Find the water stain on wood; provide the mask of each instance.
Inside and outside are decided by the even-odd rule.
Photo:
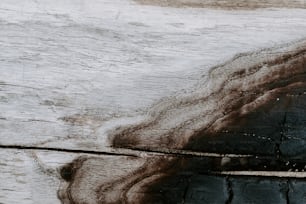
[[[166,147],[170,149],[181,149],[220,153],[249,154],[254,155],[248,158],[205,157],[158,155],[144,156],[135,158],[112,156],[104,158],[87,157],[64,166],[61,170],[61,176],[67,185],[59,190],[59,196],[63,203],[204,203],[229,203],[233,202],[254,203],[269,201],[269,203],[288,203],[291,195],[290,190],[295,188],[294,179],[288,180],[279,178],[273,179],[261,179],[254,177],[230,177],[214,175],[214,172],[229,170],[299,171],[305,171],[305,151],[304,144],[306,113],[306,42],[299,42],[296,46],[292,46],[245,55],[238,56],[231,61],[212,70],[209,81],[203,83],[199,90],[195,90],[190,94],[179,99],[164,101],[152,108],[151,118],[133,127],[123,127],[116,130],[110,138],[111,144],[115,147],[125,148]],[[271,196],[267,198],[264,192],[256,193],[254,189],[265,189]],[[246,189],[244,193],[245,186],[251,183]],[[291,187],[288,183],[294,183]]]

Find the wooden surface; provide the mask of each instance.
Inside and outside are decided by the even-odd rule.
[[[0,203],[66,203],[89,203],[305,203],[305,179],[306,92],[306,13],[304,1],[244,1],[223,1],[219,4],[213,1],[186,0],[166,1],[94,0],[90,1],[54,0],[1,0],[0,5],[0,169]]]
[[[301,0],[280,0],[282,1],[274,0],[224,0],[220,1],[212,0],[205,0],[207,1],[201,0],[135,0],[138,2],[145,5],[155,5],[169,7],[197,7],[201,8],[206,7],[204,8],[225,9],[248,9],[269,8],[273,7],[276,8],[280,8],[284,7],[289,8],[305,8],[306,6],[305,1]]]

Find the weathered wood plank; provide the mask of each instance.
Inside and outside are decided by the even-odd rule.
[[[304,181],[293,178],[276,178],[270,179],[266,177],[258,179],[254,173],[251,177],[235,176],[226,177],[207,173],[209,166],[216,162],[220,162],[220,158],[215,160],[203,157],[183,157],[177,158],[164,155],[144,155],[140,156],[100,155],[95,156],[86,154],[66,153],[50,151],[24,150],[0,150],[1,165],[0,172],[1,183],[0,188],[0,197],[1,203],[45,203],[50,204],[61,203],[183,203],[224,203],[231,199],[235,203],[257,203],[268,201],[272,203],[286,203],[286,198],[298,202],[304,202],[303,191]],[[154,183],[161,178],[162,182]],[[265,192],[269,192],[268,198]]]
[[[40,151],[6,150],[0,149],[0,181],[1,179],[0,188],[0,203],[8,204],[11,203],[22,203],[27,204],[40,203],[55,204],[60,202],[57,196],[57,191],[60,185],[60,177],[58,171],[58,167],[64,165],[79,155],[75,154],[64,154],[47,151]]]
[[[215,1],[183,0],[176,1],[108,0],[77,1],[67,0],[22,1],[1,0],[0,5],[0,157],[0,203],[89,203],[270,203],[304,203],[306,164],[305,160],[306,62],[306,13],[304,9],[287,9],[296,7],[305,9],[305,1],[250,1],[223,1],[217,5]],[[267,7],[286,7],[281,9],[251,9]],[[217,7],[219,10],[192,7]],[[225,8],[235,8],[235,10],[220,10]]]
[[[8,1],[1,1],[1,46],[2,52],[0,56],[1,116],[1,125],[0,140],[2,145],[23,145],[82,149],[109,150],[109,132],[120,126],[148,122],[160,108],[151,108],[153,104],[160,106],[180,100],[185,93],[191,93],[207,83],[207,77],[211,67],[230,59],[238,53],[270,47],[303,38],[306,30],[305,14],[304,10],[292,10],[218,11],[204,9],[188,10],[141,6],[129,1],[93,1],[89,4],[79,4],[72,1],[25,1],[21,4]],[[215,89],[211,87],[206,87],[207,92]],[[174,97],[169,102],[164,97]],[[175,120],[170,126],[176,127]],[[155,127],[160,129],[166,127]]]
[[[264,8],[275,7],[280,8],[284,7],[288,8],[306,8],[306,2],[303,0],[284,0],[280,1],[276,0],[224,0],[220,1],[212,0],[136,0],[136,1],[145,5],[154,5],[172,7],[197,7],[201,8],[202,7],[208,8],[223,9],[251,9]]]

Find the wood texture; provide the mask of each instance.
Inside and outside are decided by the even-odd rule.
[[[306,15],[304,1],[221,1],[157,1],[103,0],[81,1],[63,0],[22,1],[1,0],[0,5],[0,148],[0,203],[62,203],[66,204],[127,203],[305,203],[305,179],[306,87]]]
[[[221,1],[211,0],[135,0],[138,2],[147,5],[154,5],[170,7],[198,7],[203,8],[226,9],[251,9],[266,8],[275,7],[280,8],[284,7],[288,8],[305,8],[306,6],[306,2],[303,0],[283,0],[279,1],[275,0],[225,0]]]

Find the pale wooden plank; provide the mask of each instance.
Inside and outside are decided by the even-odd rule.
[[[59,154],[51,152],[24,151],[22,150],[5,150],[1,149],[0,160],[1,164],[0,173],[0,203],[10,204],[11,203],[22,203],[26,204],[39,203],[46,203],[51,204],[60,203],[60,201],[57,197],[57,191],[60,185],[58,167],[63,165],[67,162],[69,162],[78,155],[74,154]],[[40,156],[48,154],[47,155],[45,160]]]
[[[200,9],[177,9],[143,6],[131,1],[93,1],[89,4],[70,1],[33,1],[27,0],[20,3],[9,1],[1,1],[1,28],[0,82],[1,90],[0,94],[1,122],[0,143],[4,145],[20,145],[54,147],[108,151],[111,144],[109,140],[110,132],[119,127],[149,121],[161,108],[152,108],[153,104],[161,106],[168,101],[167,97],[174,97],[175,104],[186,93],[195,92],[198,86],[207,83],[207,76],[212,67],[230,59],[238,53],[253,51],[294,41],[304,37],[306,26],[304,10],[294,9],[274,9],[247,11],[236,10],[231,11]],[[174,128],[180,123],[172,120],[168,127],[158,127],[154,129]],[[206,87],[207,91],[213,91],[212,87]]]
[[[303,202],[303,190],[305,172],[263,171],[235,171],[213,172],[211,176],[207,171],[210,165],[215,165],[221,160],[202,157],[179,157],[163,155],[149,155],[143,154],[138,156],[116,155],[95,155],[89,154],[31,150],[0,149],[0,181],[0,203],[44,203],[48,204],[65,203],[180,203],[201,203],[205,202],[214,203],[223,203],[233,199],[239,202],[246,200],[257,203],[269,200],[271,202],[286,202],[286,190],[292,200]],[[272,193],[268,196],[263,194],[264,190]],[[272,180],[266,177],[274,177]]]
[[[306,2],[303,0],[284,0],[280,1],[276,0],[225,0],[221,1],[209,0],[136,0],[136,1],[145,5],[154,5],[172,7],[202,7],[220,9],[251,9],[275,7],[279,8],[283,7],[298,8],[305,8],[306,6]]]
[[[229,168],[244,168],[252,155],[239,152],[223,153],[207,152],[203,149],[192,150],[188,145],[192,137],[204,129],[209,131],[202,133],[222,132],[233,120],[257,110],[262,105],[288,97],[293,97],[297,100],[304,100],[305,92],[295,93],[291,91],[305,88],[305,49],[306,13],[304,9],[274,8],[251,10],[256,7],[305,7],[305,1],[282,1],[279,5],[274,1],[233,2],[233,7],[224,1],[222,7],[231,7],[237,10],[216,10],[204,8],[174,8],[143,5],[136,1],[109,0],[77,1],[68,0],[20,1],[3,0],[0,4],[0,73],[0,165],[0,203],[162,203],[199,203],[211,201],[216,193],[206,185],[201,185],[199,181],[213,182],[218,192],[223,192],[218,200],[229,203],[241,189],[232,187],[232,182],[242,186],[254,182],[254,178],[241,181],[220,176],[208,176],[211,170],[225,170]],[[291,197],[289,184],[283,179],[274,181],[268,180],[262,182],[264,187],[272,186],[273,201],[286,202]],[[262,171],[239,171],[247,176],[304,177],[304,173],[270,172],[261,175]],[[205,5],[196,1],[183,0],[174,5],[168,0],[166,6],[212,7],[216,4]],[[279,162],[277,155],[269,155],[268,162]],[[220,171],[232,177],[238,171]],[[280,187],[284,182],[288,191],[284,193]],[[260,195],[253,198],[256,202],[261,199]],[[297,109],[304,111],[304,107],[297,105]],[[256,159],[261,162],[266,162],[263,158]],[[279,167],[287,164],[283,160]],[[270,168],[278,166],[272,163]]]

